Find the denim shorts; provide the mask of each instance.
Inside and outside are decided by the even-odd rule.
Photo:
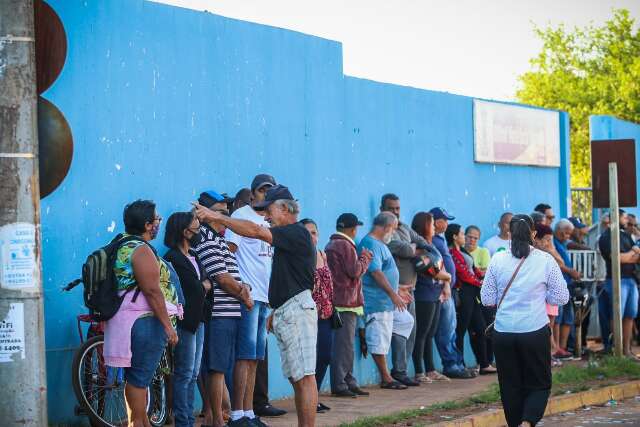
[[[274,310],[273,319],[273,330],[278,342],[280,353],[283,374],[293,383],[297,382],[306,376],[315,374],[317,354],[316,350],[318,330],[318,319],[316,305],[311,296],[311,291],[305,290],[286,301],[284,305]]]
[[[621,290],[620,297],[622,313],[622,318],[636,318],[638,313],[638,304],[639,292],[635,280],[631,278],[623,278],[621,280]],[[604,289],[610,297],[611,301],[613,301],[612,292],[612,283],[611,279],[607,279],[604,285]]]
[[[163,353],[167,345],[168,338],[160,321],[154,316],[145,316],[137,319],[132,326],[131,335],[131,367],[125,369],[125,379],[127,383],[139,388],[147,388],[151,383],[154,374],[158,366]]]
[[[384,311],[367,314],[365,317],[365,324],[366,326],[365,333],[368,350],[372,355],[386,355],[389,351],[391,343],[393,326],[394,315],[394,311]]]
[[[556,318],[555,323],[559,325],[574,325],[574,309],[571,300],[564,305],[558,307],[558,314]]]
[[[269,314],[270,310],[265,302],[255,301],[254,307],[249,311],[243,303],[241,307],[242,316],[239,323],[239,331],[236,346],[236,359],[245,360],[264,360],[267,334],[266,329],[266,320]]]
[[[205,334],[206,362],[207,371],[227,374],[232,372],[235,362],[235,351],[240,318],[234,317],[235,318],[213,317],[209,320],[208,327]]]

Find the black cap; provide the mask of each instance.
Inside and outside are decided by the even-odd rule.
[[[209,190],[201,193],[198,199],[199,204],[205,207],[209,208],[217,203],[228,203],[233,200],[225,194],[220,194],[213,190]]]
[[[450,220],[454,220],[455,218],[456,217],[450,215],[446,210],[440,207],[433,207],[429,212],[433,215],[434,219],[434,220],[443,219]]]
[[[343,213],[337,218],[336,228],[351,228],[357,226],[362,226],[363,224],[357,217],[354,213]]]
[[[261,202],[254,205],[254,210],[264,210],[270,205],[277,200],[295,200],[287,187],[282,185],[275,185],[268,189],[265,196],[265,200]]]
[[[265,186],[271,187],[276,185],[276,182],[273,176],[266,174],[260,174],[255,176],[252,182],[251,187],[252,192]]]

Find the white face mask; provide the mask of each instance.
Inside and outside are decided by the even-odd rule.
[[[385,235],[383,239],[383,242],[386,244],[390,243],[390,242],[392,238],[392,234],[394,233],[389,233]]]

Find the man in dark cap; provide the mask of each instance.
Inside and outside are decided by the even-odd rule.
[[[355,332],[359,317],[364,315],[363,305],[364,301],[361,278],[366,272],[373,255],[368,249],[363,249],[359,257],[356,249],[355,238],[357,234],[358,227],[364,225],[353,213],[343,213],[337,218],[336,229],[325,249],[327,257],[327,262],[332,274],[333,282],[333,301],[336,311],[340,312],[343,326],[334,331],[334,349],[331,359],[331,391],[335,396],[346,397],[366,396],[370,394],[360,389],[353,374]]]
[[[254,410],[254,396],[258,363],[266,359],[266,320],[270,311],[268,307],[268,290],[272,264],[273,251],[269,244],[260,240],[239,235],[228,229],[225,235],[231,251],[235,254],[242,279],[250,285],[254,307],[251,311],[241,305],[242,315],[239,326],[240,331],[237,346],[236,363],[234,373],[234,384],[232,400],[232,419],[245,417],[257,424],[261,422],[255,415],[280,416],[282,411],[270,406],[266,396]],[[265,220],[263,211],[256,211],[252,206],[264,201],[267,190],[275,185],[274,177],[266,174],[259,174],[252,180],[251,189],[246,189],[249,194],[249,203],[235,210],[231,217],[235,219],[248,220],[262,227],[270,227]],[[267,383],[266,379],[259,384]],[[263,391],[265,397],[268,391]]]
[[[274,248],[272,268],[269,284],[268,299],[273,312],[267,320],[267,330],[272,330],[277,338],[281,356],[283,373],[293,385],[299,427],[311,427],[315,425],[318,395],[315,377],[317,332],[317,312],[316,305],[311,295],[313,289],[316,260],[316,250],[307,229],[298,222],[299,206],[286,186],[276,185],[267,190],[264,201],[254,204],[254,209],[266,211],[266,220],[271,224],[271,228],[263,227],[251,221],[231,218],[202,206],[196,203],[196,212],[199,219],[207,224],[224,226],[241,236],[258,239],[269,244]]]

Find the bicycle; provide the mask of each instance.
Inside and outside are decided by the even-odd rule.
[[[93,427],[120,427],[128,425],[126,406],[124,392],[124,368],[109,367],[105,364],[103,352],[104,338],[104,323],[95,321],[90,314],[77,315],[77,322],[81,345],[74,355],[72,366],[72,385],[79,404],[76,408],[76,415],[87,415]],[[148,390],[147,411],[151,424],[155,427],[163,426],[168,418],[167,393],[165,377],[171,370],[169,352],[165,349]],[[69,291],[79,283],[73,282],[63,288],[64,291]],[[82,329],[82,323],[89,323],[85,340]]]

